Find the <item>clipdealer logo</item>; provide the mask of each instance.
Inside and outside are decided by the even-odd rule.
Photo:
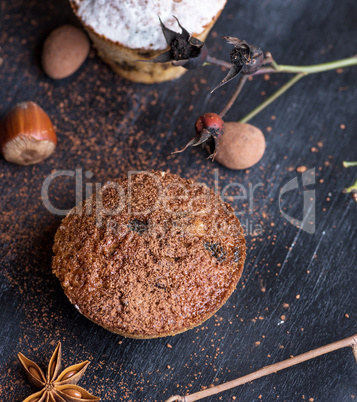
[[[295,177],[283,186],[280,191],[279,198],[279,208],[282,215],[285,219],[293,225],[310,234],[314,234],[316,226],[316,194],[315,189],[307,189],[303,191],[303,216],[302,220],[298,220],[284,212],[281,205],[282,196],[287,193],[291,191],[295,190],[299,188],[298,177]],[[316,177],[315,172],[315,168],[302,172],[302,182],[304,189],[308,186],[315,185]]]
[[[84,200],[94,195],[96,200],[97,205],[101,205],[101,212],[108,215],[115,215],[120,213],[125,207],[125,191],[118,183],[108,182],[103,185],[100,183],[93,183],[88,180],[93,179],[93,173],[89,171],[84,172],[79,168],[74,170],[59,170],[51,174],[44,180],[41,191],[41,197],[45,208],[53,214],[60,216],[65,216],[71,211],[68,209],[59,209],[51,203],[49,195],[50,191],[50,187],[55,180],[61,177],[74,178],[75,182],[75,204],[77,207],[76,212],[81,213]],[[259,236],[263,234],[263,227],[259,223],[255,223],[252,217],[254,209],[254,197],[259,188],[264,187],[264,183],[258,183],[254,185],[250,183],[246,186],[237,182],[227,184],[220,190],[218,169],[214,169],[214,192],[219,195],[223,200],[230,203],[235,202],[246,202],[248,207],[247,210],[240,210],[234,207],[234,214],[240,218],[241,224],[246,236]],[[279,193],[279,210],[284,219],[293,225],[310,234],[315,233],[315,199],[316,197],[314,189],[306,189],[303,193],[303,219],[299,220],[291,216],[283,210],[282,203],[282,196],[287,193],[299,189],[298,178],[297,176],[283,186]],[[113,210],[107,209],[102,205],[102,195],[104,190],[111,186],[117,191],[122,201],[117,209]],[[315,168],[302,173],[302,183],[304,188],[315,184]],[[128,192],[128,207],[130,213],[130,198],[131,190],[130,185],[132,176],[139,174],[153,175],[151,172],[141,171],[128,171],[128,178],[129,187]],[[165,189],[159,188],[159,198],[156,202],[165,202],[166,198]],[[207,187],[204,183],[196,183],[197,186],[202,186]],[[91,213],[91,211],[86,209],[85,213]],[[99,213],[98,218],[103,216]],[[160,183],[156,183],[160,188]]]

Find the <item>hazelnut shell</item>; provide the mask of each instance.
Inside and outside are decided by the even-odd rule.
[[[2,154],[7,161],[21,165],[28,165],[38,163],[42,161],[52,154],[57,144],[57,139],[54,128],[50,119],[44,110],[34,102],[28,101],[19,103],[6,115],[0,125],[0,145]]]
[[[90,43],[86,34],[80,29],[70,25],[64,25],[51,32],[44,42],[42,53],[42,66],[44,71],[50,78],[57,79],[62,79],[71,75],[76,72],[86,59],[90,49]]]
[[[229,122],[224,125],[224,134],[218,138],[219,143],[218,151],[215,157],[215,160],[228,168],[235,170],[240,170],[249,168],[259,162],[263,155],[266,147],[265,138],[261,130],[254,126],[246,123],[233,122]]]

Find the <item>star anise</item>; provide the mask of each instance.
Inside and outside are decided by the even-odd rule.
[[[18,353],[19,360],[25,370],[30,382],[37,387],[42,389],[38,392],[33,394],[26,398],[23,402],[67,402],[90,401],[98,401],[101,399],[92,395],[82,388],[76,385],[83,375],[90,361],[85,361],[67,368],[61,372],[61,358],[62,354],[61,347],[61,343],[59,343],[56,348],[50,360],[47,370],[46,377],[43,372],[37,364],[24,356],[22,353]]]

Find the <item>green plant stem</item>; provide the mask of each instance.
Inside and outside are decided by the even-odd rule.
[[[345,188],[343,192],[346,193],[357,193],[357,180],[356,180],[353,185],[347,188]]]
[[[357,161],[343,161],[343,165],[345,168],[357,166]]]
[[[252,75],[257,75],[273,73],[305,73],[307,74],[318,73],[352,66],[357,65],[357,55],[347,58],[314,65],[301,66],[287,65],[281,65],[272,60],[270,66],[260,68],[256,73]],[[228,62],[208,56],[207,61],[208,63],[228,68],[232,67],[232,64]]]
[[[285,84],[277,91],[262,103],[254,109],[239,121],[241,123],[246,123],[259,113],[274,101],[291,87],[303,77],[307,74],[305,73],[300,73],[298,74],[297,74]]]
[[[303,73],[307,74],[325,72],[325,71],[334,70],[339,68],[343,68],[352,66],[357,65],[357,55],[352,57],[315,65],[305,66],[280,65],[274,62],[272,64],[273,69],[277,72],[286,73]]]

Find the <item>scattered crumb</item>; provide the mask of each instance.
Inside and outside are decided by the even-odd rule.
[[[283,303],[282,307],[285,308],[289,308],[289,304],[287,303]]]
[[[260,341],[256,341],[255,344],[255,346],[258,346],[262,343]]]
[[[270,81],[270,75],[268,74],[264,74],[264,80],[268,81],[269,79]]]
[[[298,295],[300,294],[296,295],[296,299],[300,299],[300,295]]]
[[[324,142],[320,141],[318,142],[317,143],[318,147],[321,148],[323,147],[323,143]]]
[[[346,128],[345,124],[340,124],[340,129],[344,130]]]
[[[318,152],[318,149],[315,147],[313,147],[309,150],[312,152]]]
[[[344,72],[344,69],[340,68],[339,68],[335,71],[339,74],[340,74]]]
[[[272,127],[270,126],[269,125],[266,129],[267,132],[271,132],[272,131]]]
[[[349,314],[346,313],[344,316],[346,317],[344,318],[349,318]]]
[[[276,120],[276,116],[272,115],[271,118],[272,120]]]
[[[263,280],[260,280],[260,289],[264,294],[266,290],[265,284],[264,286]]]
[[[287,316],[283,315],[279,318],[283,321],[287,318],[285,317]]]
[[[307,167],[305,166],[300,166],[296,168],[296,170],[298,173],[302,173],[306,171],[307,169]]]
[[[168,343],[166,346],[169,348],[172,348],[172,345]]]

